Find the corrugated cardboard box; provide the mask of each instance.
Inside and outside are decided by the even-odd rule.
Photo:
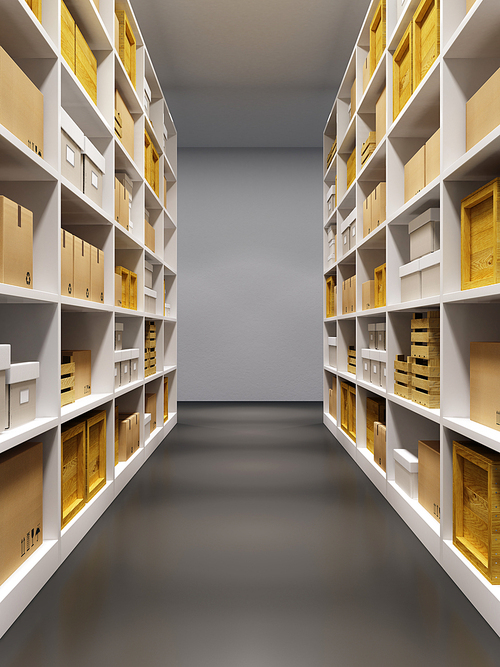
[[[466,104],[466,150],[468,151],[497,127],[500,123],[500,106],[498,103],[500,96],[500,69],[498,69]]]
[[[440,441],[418,441],[418,459],[419,463],[418,480],[418,502],[438,521],[440,521]]]
[[[153,226],[145,219],[145,245],[151,250],[155,253],[155,230]]]
[[[0,122],[22,142],[42,158],[43,156],[44,119],[43,110],[43,95],[6,52],[3,48],[0,47]]]
[[[104,255],[103,251],[93,246],[90,246],[91,254],[91,301],[104,303]]]
[[[427,141],[425,153],[425,183],[426,185],[430,184],[433,180],[439,176],[440,172],[440,129],[438,129],[436,133]]]
[[[150,427],[151,427],[150,434],[156,429],[156,396],[155,392],[150,394],[146,394],[146,400],[145,411],[151,414],[151,420]]]
[[[130,214],[129,197],[129,193],[119,179],[115,177],[115,220],[127,230],[129,230]]]
[[[426,148],[425,145],[404,165],[404,198],[405,202],[409,201],[412,198],[425,187],[425,154]]]
[[[16,428],[32,421],[36,418],[36,380],[39,376],[39,362],[24,362],[26,363],[11,364],[9,368],[5,371],[5,381],[7,386],[9,428]]]
[[[370,309],[374,307],[375,294],[374,293],[375,285],[374,280],[363,282],[362,287],[362,309],[365,310]]]
[[[500,431],[500,342],[470,342],[470,419],[493,429]]]
[[[28,443],[15,447],[0,455],[0,520],[0,585],[16,571],[43,542],[43,443]]]
[[[131,158],[134,159],[134,121],[125,103],[117,89],[115,92],[115,115],[119,117],[121,125],[121,130],[122,136],[119,138]]]
[[[78,26],[76,26],[75,38],[76,42],[75,55],[75,73],[78,79],[92,100],[97,106],[97,60],[80,30]]]
[[[386,182],[380,182],[371,194],[371,204],[372,208],[371,219],[372,230],[381,224],[386,220]]]
[[[0,196],[0,282],[33,289],[33,216],[31,212],[4,196]]]
[[[381,467],[384,472],[386,471],[386,425],[378,421],[374,423],[374,459],[377,464]]]
[[[75,399],[77,400],[91,394],[91,350],[62,350],[61,353],[62,359],[62,363],[70,363],[72,360],[75,364]]]
[[[132,421],[129,416],[123,415],[119,415],[118,438],[119,436],[118,453],[118,461],[123,462],[127,461],[133,453],[134,449],[134,445],[132,429]]]
[[[91,248],[90,244],[74,236],[74,297],[86,300],[91,300]]]
[[[61,294],[67,296],[74,296],[74,239],[73,235],[65,230],[61,229]]]
[[[363,201],[363,235],[366,236],[372,231],[372,214],[373,192]]]
[[[114,276],[115,290],[115,306],[122,307],[122,278],[121,274],[116,274],[115,272]]]
[[[430,208],[409,223],[410,247],[410,261],[415,260],[427,254],[438,250],[440,246],[440,210]]]

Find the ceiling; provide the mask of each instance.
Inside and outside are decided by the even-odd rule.
[[[370,0],[251,0],[131,0],[132,4],[178,131],[180,147],[310,147],[322,145],[322,131],[369,4]]]

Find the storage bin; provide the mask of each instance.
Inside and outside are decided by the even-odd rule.
[[[470,342],[470,419],[500,432],[500,342]]]
[[[327,193],[327,207],[328,215],[329,215],[334,212],[335,206],[335,185],[332,185],[329,189]]]
[[[123,323],[117,322],[115,322],[115,351],[119,351],[122,350],[123,346],[123,335],[124,327]]]
[[[438,129],[432,137],[426,142],[425,149],[425,184],[426,186],[433,182],[440,174],[440,129]]]
[[[351,239],[350,228],[348,227],[347,229],[342,232],[342,253],[345,254],[349,251],[351,247],[350,242],[351,244]]]
[[[431,208],[409,223],[408,229],[410,238],[410,261],[412,261],[438,250],[440,246],[440,210]]]
[[[131,359],[127,358],[126,350],[122,350],[122,359],[120,365],[120,386],[124,386],[130,382],[130,360]]]
[[[333,367],[337,367],[337,337],[328,337],[329,355],[329,365]]]
[[[150,427],[151,419],[151,414],[149,413],[145,413],[144,418],[144,441],[147,442],[147,441],[150,437],[151,433],[151,425]]]
[[[134,133],[135,127],[133,118],[118,90],[115,90],[115,133],[118,137],[131,158],[134,161]]]
[[[152,264],[147,261],[145,261],[145,287],[151,289],[153,288],[153,264]]]
[[[103,177],[105,170],[105,160],[89,139],[85,137],[83,156],[83,192],[98,206],[102,208],[102,199]]]
[[[8,390],[6,386],[6,371],[10,368],[11,360],[11,345],[0,345],[0,433],[8,427]]]
[[[386,361],[381,361],[380,364],[380,382],[381,382],[380,386],[384,389],[386,389],[387,371],[386,365],[387,367]]]
[[[372,324],[368,324],[369,347],[369,349],[374,350],[376,349],[376,324],[374,323]]]
[[[386,305],[386,263],[374,269],[375,289],[375,308],[382,307]]]
[[[380,182],[371,194],[371,205],[372,209],[371,214],[371,218],[372,230],[383,223],[386,219],[386,182]]]
[[[61,109],[61,174],[79,190],[83,190],[83,161],[84,141],[85,137],[83,132],[64,109]]]
[[[119,351],[115,351],[114,362],[114,388],[117,389],[120,387],[121,378],[120,374],[121,356],[121,350]]]
[[[407,495],[412,499],[418,499],[418,459],[416,455],[405,449],[397,449],[393,450],[395,466],[395,482],[400,488]]]
[[[362,348],[361,353],[362,358],[363,380],[366,382],[371,382],[371,360],[369,354],[369,349]]]
[[[117,177],[115,177],[115,220],[128,231],[130,224],[130,194]]]
[[[23,425],[36,419],[36,381],[39,377],[39,362],[24,362],[26,363],[11,364],[9,368],[5,370],[5,382],[8,387],[8,396],[9,412],[8,416],[9,424],[9,428],[15,428]]]
[[[148,220],[145,220],[145,244],[153,253],[156,251],[155,246],[155,231],[154,227],[150,224]]]
[[[349,228],[350,236],[350,243],[349,241],[350,248],[354,248],[356,244],[356,221],[355,221],[350,224]]]
[[[33,216],[32,212],[4,196],[0,196],[0,282],[26,288],[33,289]]]

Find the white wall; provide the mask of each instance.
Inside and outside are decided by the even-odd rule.
[[[179,401],[322,401],[322,149],[279,149],[179,149],[178,314],[178,355]]]

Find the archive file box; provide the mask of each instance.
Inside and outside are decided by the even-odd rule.
[[[405,449],[396,449],[393,451],[395,466],[395,482],[411,499],[417,499],[418,495],[418,470],[419,466],[418,457],[411,452]]]
[[[83,154],[83,192],[98,206],[102,208],[103,177],[105,172],[105,159],[89,139],[85,136]]]
[[[83,154],[85,142],[85,137],[83,132],[64,109],[61,109],[61,174],[78,189],[83,190],[82,186],[83,164]]]
[[[131,158],[134,160],[134,120],[118,90],[115,90],[115,133],[118,137]]]
[[[33,289],[33,213],[4,196],[0,196],[0,282],[27,288]]]
[[[5,370],[5,381],[7,386],[8,408],[8,422],[9,428],[16,428],[32,421],[36,418],[36,381],[39,377],[39,362],[24,362],[26,363],[11,364],[9,368]]]

